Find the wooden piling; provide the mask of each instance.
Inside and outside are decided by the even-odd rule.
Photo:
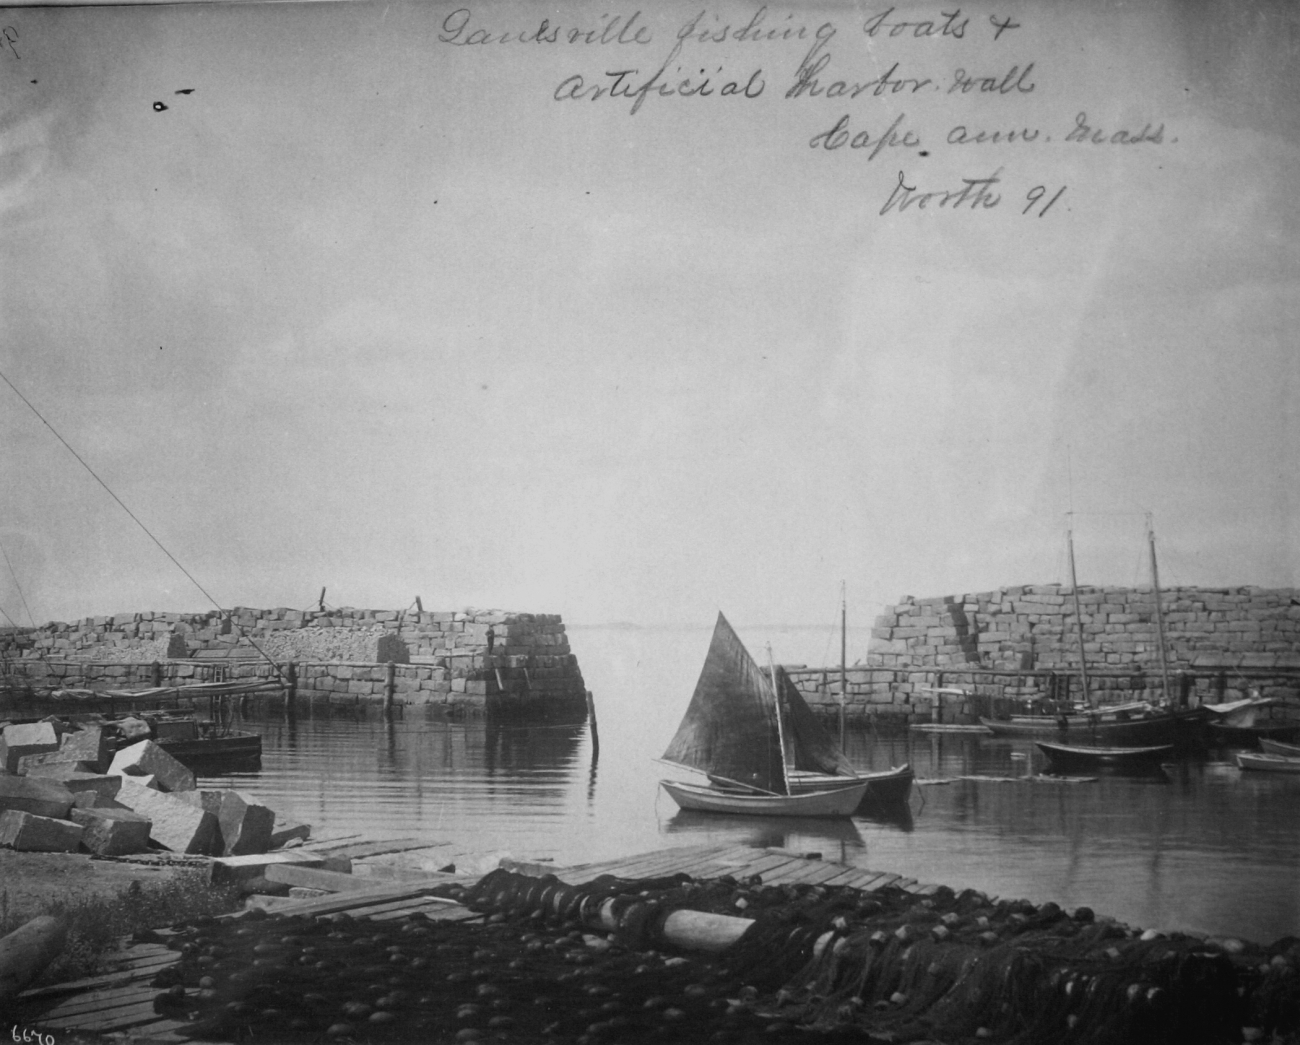
[[[293,709],[297,698],[298,675],[297,666],[296,662],[291,661],[286,664],[286,709]]]
[[[151,683],[154,688],[160,688],[162,685],[162,667],[160,662],[156,660],[151,663]]]
[[[586,690],[586,700],[590,730],[592,738],[593,750],[593,758],[599,753],[599,741],[597,719],[592,690]]]
[[[396,671],[396,662],[390,661],[385,664],[385,683],[383,705],[385,711],[390,711],[393,705],[395,693]]]

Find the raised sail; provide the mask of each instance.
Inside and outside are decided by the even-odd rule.
[[[754,662],[723,615],[719,613],[709,651],[690,703],[676,733],[662,758],[724,780],[739,783],[778,795],[787,794],[773,690],[765,672]]]
[[[787,770],[809,771],[853,777],[858,775],[837,742],[821,724],[784,670],[778,666],[776,670],[787,742]]]

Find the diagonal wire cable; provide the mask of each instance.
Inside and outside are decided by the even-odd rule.
[[[17,574],[13,567],[6,550],[1,542],[0,545],[0,553],[3,557],[21,601],[33,628],[36,628],[36,622],[21,586],[18,581]],[[7,613],[5,613],[6,618],[10,619],[12,623],[14,623]]]
[[[167,557],[194,585],[221,614],[228,612],[178,560],[121,499],[13,383],[4,373],[0,371],[0,378],[53,434],[59,441]],[[283,675],[278,665],[254,639],[245,633],[244,637],[268,662],[283,680]]]

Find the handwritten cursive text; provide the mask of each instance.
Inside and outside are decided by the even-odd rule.
[[[992,190],[999,184],[1002,168],[998,168],[993,174],[982,178],[963,178],[961,188],[952,189],[921,191],[914,185],[907,185],[903,171],[899,172],[897,183],[879,212],[882,216],[894,208],[901,212],[913,206],[924,211],[931,202],[938,208],[956,210],[964,207],[975,210],[996,208],[1003,198]]]

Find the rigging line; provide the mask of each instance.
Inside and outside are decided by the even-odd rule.
[[[1072,471],[1071,446],[1067,441],[1067,506],[1069,515],[1073,515],[1073,490]]]
[[[76,459],[127,514],[217,609],[225,613],[223,608],[203,586],[185,568],[91,467],[50,423],[1,371],[0,377],[55,436]]]
[[[212,604],[220,613],[229,614],[217,601],[144,524],[24,395],[4,373],[0,371],[0,378],[55,436],[96,481],[174,564]],[[271,664],[277,675],[284,679],[282,671],[272,658],[236,623],[241,633],[260,654]]]
[[[18,630],[23,630],[22,626],[18,625],[14,618],[10,616],[6,610],[0,604],[0,612],[9,622],[11,626]]]
[[[0,556],[2,554],[10,573],[15,587],[19,595],[33,628],[36,628],[36,622],[28,604],[16,574],[3,543],[0,543]]]
[[[37,649],[37,658],[43,662],[55,678],[61,678],[54,669],[54,666],[44,651]],[[1,605],[0,612],[16,631],[20,631],[24,630],[8,613]],[[32,628],[26,630],[33,631],[37,630],[34,620]],[[8,662],[3,653],[0,653],[0,659],[4,659]],[[32,616],[29,607],[27,610],[29,618]],[[0,553],[4,552],[3,546],[0,544]],[[7,554],[4,555],[7,564],[9,562]],[[14,581],[16,587],[18,587],[16,575]],[[26,601],[24,597],[23,601],[24,607],[27,607]],[[22,595],[21,588],[19,588],[19,594]],[[10,570],[12,574],[12,567],[10,564]]]

